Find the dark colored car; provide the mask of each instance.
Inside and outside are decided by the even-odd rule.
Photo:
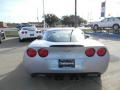
[[[5,33],[3,30],[0,30],[0,43],[2,43],[2,40],[6,38]]]

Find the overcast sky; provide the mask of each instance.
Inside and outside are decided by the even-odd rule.
[[[0,0],[0,21],[11,22],[24,22],[37,21],[37,8],[38,10],[39,21],[43,20],[42,19],[43,11],[43,6],[42,2],[43,0]],[[101,2],[105,1],[103,0],[77,0],[77,14],[81,17],[89,21],[94,21],[99,19],[100,18],[101,6]],[[60,19],[63,15],[69,15],[74,14],[74,4],[75,0],[44,0],[45,3],[45,14],[50,13],[57,15]],[[120,9],[120,0],[106,0],[106,15],[107,17],[110,13],[111,16],[120,16],[119,7]]]

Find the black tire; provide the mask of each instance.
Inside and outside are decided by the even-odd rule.
[[[112,29],[115,30],[119,30],[119,26],[120,25],[116,24],[114,25],[113,25]]]
[[[23,42],[23,40],[19,38],[19,42]]]
[[[97,76],[98,77],[100,78],[101,77],[101,73],[98,73]]]
[[[98,25],[94,25],[93,29],[96,30],[100,29],[99,28]]]
[[[33,73],[29,75],[33,78],[37,76],[39,74]]]
[[[6,39],[5,33],[3,39]]]
[[[1,45],[2,41],[0,38],[0,43]]]
[[[2,43],[2,39],[0,35],[0,45]]]

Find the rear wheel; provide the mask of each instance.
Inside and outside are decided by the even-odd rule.
[[[115,30],[119,30],[119,26],[120,25],[116,24],[114,25],[113,25],[112,29]]]
[[[0,36],[0,45],[2,42],[2,40]]]
[[[101,77],[101,73],[99,73],[98,72],[97,77]]]
[[[99,28],[98,25],[94,25],[93,29],[96,30],[100,29]]]
[[[22,41],[24,40],[19,38],[19,42],[24,42]]]
[[[29,75],[33,78],[37,76],[39,74],[33,73]]]
[[[4,35],[3,39],[6,39],[5,32],[4,34],[3,37]]]

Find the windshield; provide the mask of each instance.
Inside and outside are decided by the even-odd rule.
[[[82,37],[81,35],[78,35],[78,33],[81,34],[81,32],[79,31],[76,32],[75,30],[53,30],[51,31],[47,31],[44,35],[43,39],[48,41],[55,42],[77,42],[81,41]],[[80,36],[81,36],[81,37],[80,38]]]

